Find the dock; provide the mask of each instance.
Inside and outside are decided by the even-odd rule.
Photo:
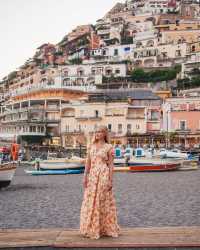
[[[200,227],[161,227],[156,228],[122,228],[119,238],[104,237],[98,240],[94,240],[86,238],[80,235],[78,230],[72,229],[19,229],[21,230],[13,229],[0,229],[0,249],[9,250],[13,249],[28,250],[40,250],[53,249],[57,250],[70,249],[116,249],[141,249],[139,250],[146,249],[165,249],[169,250],[176,249],[196,249],[194,250],[200,249]]]

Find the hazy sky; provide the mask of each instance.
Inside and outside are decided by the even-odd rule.
[[[78,25],[82,24],[95,23],[95,21],[103,16],[115,3],[120,2],[117,0],[0,0],[0,79],[1,79],[13,70],[14,70],[23,64],[26,60],[34,55],[37,47],[46,42],[57,43],[71,30]]]

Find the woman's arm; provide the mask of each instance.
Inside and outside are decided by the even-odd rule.
[[[112,188],[113,175],[114,167],[114,162],[113,164],[114,160],[114,151],[112,147],[108,152],[108,160],[109,174],[109,183]]]

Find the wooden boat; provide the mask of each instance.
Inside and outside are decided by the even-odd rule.
[[[30,171],[31,170],[26,170],[24,171],[28,174],[34,175],[32,176],[47,175],[61,175],[76,174],[81,174],[85,171],[83,170],[69,170],[65,169],[67,170],[52,170],[38,171],[34,170]]]
[[[162,163],[158,164],[154,163],[144,163],[146,164],[136,165],[129,165],[129,170],[132,172],[148,172],[163,171],[167,171],[178,170],[181,165],[181,163]]]
[[[8,163],[0,164],[0,188],[6,187],[9,186],[14,175],[17,167],[17,164],[13,162],[14,163],[10,162],[12,163]]]

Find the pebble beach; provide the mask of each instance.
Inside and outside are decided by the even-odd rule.
[[[118,222],[121,227],[154,227],[177,226],[200,226],[200,197],[199,193],[200,185],[200,170],[194,171],[180,171],[148,173],[114,173],[114,193],[117,205],[118,215]],[[0,229],[16,229],[59,228],[72,228],[77,229],[79,226],[79,216],[83,193],[82,182],[83,175],[40,176],[32,176],[28,175],[24,172],[25,166],[19,166],[10,186],[4,189],[0,190]]]

